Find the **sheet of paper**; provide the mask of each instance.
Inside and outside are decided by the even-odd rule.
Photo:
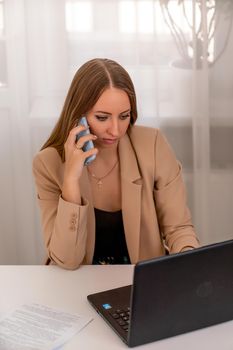
[[[90,322],[93,318],[77,315],[79,314],[70,313],[55,309],[44,305],[36,304],[30,304],[26,305],[23,305],[12,312],[4,316],[0,320],[0,350],[17,350],[21,349],[28,350],[45,350],[60,349],[62,345],[66,343],[71,337],[77,333]]]

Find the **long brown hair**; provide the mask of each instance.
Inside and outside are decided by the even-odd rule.
[[[80,67],[76,73],[69,88],[61,114],[50,136],[40,150],[50,147],[56,148],[63,161],[65,160],[64,153],[64,145],[71,129],[76,125],[79,118],[90,110],[95,104],[102,93],[111,86],[125,91],[129,97],[131,108],[131,115],[130,124],[134,124],[137,118],[136,96],[133,83],[127,71],[119,64],[113,60],[96,58],[87,62]]]

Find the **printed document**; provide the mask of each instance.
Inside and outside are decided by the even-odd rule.
[[[93,318],[77,315],[79,314],[61,311],[44,305],[36,304],[28,304],[20,307],[0,319],[0,350],[17,350],[21,349],[26,350],[51,350],[59,348],[64,344],[90,322]]]

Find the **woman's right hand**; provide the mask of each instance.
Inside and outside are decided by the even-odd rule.
[[[96,136],[92,134],[88,134],[81,137],[76,143],[76,135],[87,128],[79,124],[79,126],[75,127],[71,130],[67,139],[64,145],[65,153],[65,176],[69,177],[72,180],[76,180],[76,181],[80,178],[83,168],[85,159],[89,156],[96,154],[99,151],[95,148],[85,152],[81,149],[87,140],[95,140]]]
[[[87,140],[94,140],[98,137],[92,134],[88,134],[84,136],[80,137],[80,139],[76,142],[76,135],[82,131],[86,129],[86,127],[82,125],[78,125],[80,126],[75,127],[71,130],[67,139],[64,145],[65,153],[65,167],[62,194],[63,199],[73,202],[80,202],[80,197],[77,201],[73,199],[80,196],[74,194],[77,192],[77,186],[79,191],[79,186],[78,182],[82,173],[84,165],[84,162],[86,158],[92,155],[97,154],[98,150],[95,148],[85,152],[81,149]]]

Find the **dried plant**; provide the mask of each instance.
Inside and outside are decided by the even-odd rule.
[[[233,0],[159,0],[164,19],[174,39],[176,46],[184,64],[188,66],[192,65],[192,61],[196,62],[196,67],[200,68],[203,62],[203,58],[207,55],[208,62],[211,66],[221,57],[227,46],[232,27],[233,13]],[[179,10],[190,30],[190,34],[189,37],[175,17],[173,11],[175,6],[177,11]],[[215,38],[218,28],[224,24],[221,46],[217,53],[213,50]],[[194,12],[195,9],[195,17],[193,16]]]

